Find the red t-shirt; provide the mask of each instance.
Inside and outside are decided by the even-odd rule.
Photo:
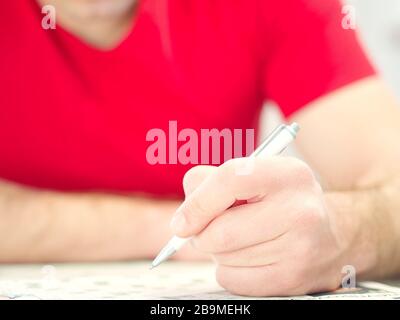
[[[236,129],[257,128],[260,108],[265,100],[276,101],[285,116],[289,116],[309,102],[341,86],[374,73],[352,30],[343,29],[341,7],[337,0],[290,0],[286,1],[258,0],[141,0],[132,31],[115,49],[104,51],[93,48],[59,26],[54,30],[44,30],[41,26],[43,15],[35,0],[3,0],[0,5],[0,177],[32,186],[65,190],[89,190],[146,192],[161,195],[182,195],[181,181],[184,174],[192,165],[173,164],[151,165],[146,159],[146,150],[152,143],[146,140],[146,133],[153,128],[162,128],[167,134],[169,121],[177,120],[178,129],[225,128]]]

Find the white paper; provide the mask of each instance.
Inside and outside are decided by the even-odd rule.
[[[146,261],[138,262],[114,263],[35,265],[0,265],[0,299],[218,299],[256,299],[252,297],[236,296],[228,293],[215,282],[214,265],[207,263],[167,262],[152,270],[149,270],[150,262]],[[354,289],[343,289],[336,292],[317,294],[316,295],[266,299],[400,299],[400,288],[375,282],[362,282]]]

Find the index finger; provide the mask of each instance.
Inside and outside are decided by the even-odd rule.
[[[278,161],[278,157],[250,159],[246,158],[233,159],[220,166],[217,170],[205,179],[193,193],[188,196],[176,212],[171,222],[171,227],[177,236],[184,237],[188,237],[196,234],[203,230],[210,222],[234,204],[236,200],[248,200],[257,197],[264,197],[267,191],[271,189],[273,185],[279,185],[282,177],[285,173],[286,164],[282,160]],[[246,164],[245,161],[254,161],[251,172],[245,175],[239,175],[237,169]]]

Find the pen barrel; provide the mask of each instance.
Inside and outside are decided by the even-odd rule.
[[[254,151],[251,157],[261,157],[279,155],[295,138],[296,134],[290,127],[285,125],[281,125],[275,129],[267,139],[263,141],[259,147]]]
[[[178,250],[191,239],[191,237],[187,238],[183,238],[175,236],[170,240],[170,241],[168,245],[172,246],[176,251]]]

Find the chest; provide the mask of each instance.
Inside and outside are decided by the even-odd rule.
[[[210,33],[206,36],[200,32],[194,33],[189,30],[178,33],[178,24],[167,34],[160,34],[152,20],[144,17],[132,34],[113,52],[97,53],[81,44],[68,34],[61,34],[56,37],[36,36],[36,43],[26,40],[11,60],[1,84],[3,92],[0,96],[0,148],[2,155],[0,162],[0,174],[6,177],[36,185],[76,188],[135,189],[152,191],[145,181],[147,176],[158,175],[165,168],[156,168],[146,162],[146,134],[155,127],[167,131],[170,121],[176,121],[179,128],[191,128],[195,130],[218,128],[250,128],[255,126],[261,99],[258,92],[257,71],[248,49],[239,41],[224,38],[221,34]],[[169,168],[170,178],[168,184],[173,191],[188,167],[176,165]]]

